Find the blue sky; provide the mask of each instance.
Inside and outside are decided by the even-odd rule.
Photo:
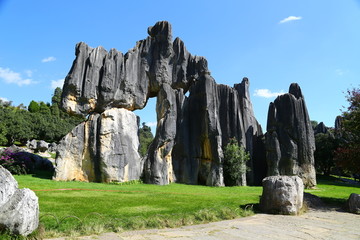
[[[37,0],[30,1],[12,0],[0,0],[0,27],[1,31],[0,46],[0,98],[13,101],[13,105],[23,104],[28,105],[31,100],[50,102],[54,86],[62,81],[68,73],[75,57],[74,52],[75,44],[82,40],[93,47],[101,45],[106,49],[115,48],[125,53],[135,45],[136,41],[147,38],[147,27],[161,20],[167,20],[172,24],[174,37],[181,37],[191,54],[207,57],[211,73],[218,83],[230,85],[241,82],[243,77],[249,77],[251,96],[256,116],[265,130],[269,103],[276,98],[277,93],[287,92],[290,84],[295,81],[302,87],[311,120],[324,121],[327,126],[333,126],[335,117],[341,113],[342,106],[347,106],[344,91],[351,87],[358,87],[360,82],[360,0],[272,0],[225,0],[221,1],[205,0],[162,1],[136,0],[127,1]],[[136,111],[142,122],[155,122],[155,101],[151,101],[143,111]]]

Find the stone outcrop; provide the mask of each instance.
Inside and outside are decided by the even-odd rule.
[[[301,177],[306,187],[312,187],[316,185],[316,177],[314,165],[314,159],[315,143],[313,130],[309,118],[304,98],[298,84],[294,83],[290,85],[289,93],[278,96],[274,102],[270,103],[268,114],[266,141],[266,155],[268,166],[268,176],[285,175],[293,176],[294,175]]]
[[[347,201],[348,208],[350,213],[360,214],[360,194],[352,193],[349,197]]]
[[[4,229],[8,230],[14,234],[18,234],[26,236],[33,232],[38,227],[39,219],[39,210],[38,199],[34,192],[29,189],[18,189],[18,184],[9,171],[8,171],[0,165],[0,230]]]
[[[92,181],[125,181],[124,177],[112,178],[103,178],[102,160],[101,153],[106,149],[117,157],[117,146],[111,147],[111,141],[103,144],[97,140],[101,123],[100,117],[109,110],[122,109],[128,112],[144,108],[149,98],[157,97],[156,113],[158,121],[155,138],[145,158],[141,160],[134,154],[125,153],[130,172],[137,172],[132,176],[139,177],[141,172],[146,183],[165,184],[172,182],[218,186],[225,185],[222,167],[224,162],[222,149],[228,142],[230,138],[234,138],[250,152],[251,160],[248,164],[252,170],[248,174],[247,179],[250,184],[260,183],[265,174],[266,165],[264,153],[261,127],[255,119],[250,99],[248,78],[244,78],[242,82],[232,87],[217,84],[210,74],[205,58],[191,55],[186,49],[184,43],[178,38],[172,40],[171,24],[164,22],[159,22],[148,29],[149,37],[138,42],[135,47],[124,55],[113,48],[108,52],[101,47],[92,48],[83,43],[76,44],[76,58],[70,71],[65,80],[62,98],[62,106],[66,111],[85,116],[89,115],[89,119],[75,128],[59,145],[55,179],[72,179]],[[114,116],[112,121],[121,121],[114,118],[123,116]],[[132,138],[137,138],[136,134],[131,133]],[[259,166],[259,171],[255,170],[254,165]],[[121,167],[113,169],[117,172]]]
[[[299,214],[301,207],[302,209],[303,203],[304,185],[302,181],[299,177],[295,176],[272,176],[264,178],[263,183],[263,192],[260,201],[260,209],[267,213],[280,214],[291,215],[295,215]]]
[[[139,142],[137,133],[138,131],[138,125],[136,115],[132,112],[125,109],[112,108],[101,113],[92,114],[87,121],[82,123],[73,129],[60,143],[58,147],[58,155],[56,161],[56,169],[54,177],[55,180],[72,180],[83,181],[106,182],[121,182],[125,181],[136,180],[140,178],[142,167],[140,156],[138,152]]]

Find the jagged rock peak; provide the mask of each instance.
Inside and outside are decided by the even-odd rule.
[[[289,93],[293,95],[298,99],[300,98],[304,98],[302,94],[302,92],[300,86],[296,83],[292,83],[289,88]]]
[[[172,43],[171,25],[165,21],[157,23],[148,29],[149,37],[143,40],[137,42],[136,46],[125,54],[113,49],[108,52],[102,47],[92,48],[83,42],[76,44],[76,57],[70,71],[65,79],[61,104],[63,109],[67,111],[85,116],[92,112],[101,113],[108,109],[115,108],[124,108],[131,111],[144,108],[149,97],[156,97],[163,84],[168,84],[174,89],[182,89],[186,92],[197,78],[209,72],[206,59],[202,57],[193,56],[187,51],[183,42],[178,38]]]
[[[148,34],[152,37],[160,38],[172,41],[172,28],[170,23],[166,21],[159,21],[161,22],[157,22],[154,26],[150,26],[148,29]]]
[[[315,127],[314,132],[315,135],[321,133],[326,134],[328,131],[328,129],[323,122],[321,122]]]

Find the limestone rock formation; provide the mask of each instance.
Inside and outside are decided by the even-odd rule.
[[[137,133],[138,127],[136,115],[132,112],[125,109],[112,108],[100,114],[92,114],[87,121],[80,124],[71,131],[60,143],[58,149],[58,156],[56,160],[56,171],[54,177],[55,180],[73,180],[84,181],[107,182],[117,181],[120,182],[139,179],[141,174],[142,166],[140,156],[138,152],[139,142]]]
[[[38,227],[39,219],[39,210],[38,199],[34,192],[29,189],[18,189],[18,184],[9,171],[8,171],[0,165],[0,230],[6,229],[15,234],[18,234],[26,236],[33,232]]]
[[[109,161],[111,155],[118,156],[126,155],[127,163],[119,163],[122,167],[114,167],[112,176],[128,163],[129,172],[134,172],[133,177],[140,177],[141,172],[146,183],[165,184],[172,182],[218,186],[224,185],[222,166],[224,160],[222,149],[233,136],[250,152],[252,159],[248,166],[252,168],[255,161],[261,170],[266,168],[265,157],[257,153],[264,143],[259,139],[263,131],[254,116],[248,89],[249,83],[247,78],[233,87],[217,84],[209,72],[206,59],[192,55],[187,51],[183,42],[178,38],[172,41],[171,25],[166,22],[159,22],[148,29],[149,36],[144,40],[138,42],[134,48],[124,55],[113,48],[108,52],[100,47],[94,49],[83,43],[76,44],[76,58],[70,71],[65,80],[62,98],[62,107],[69,112],[85,116],[89,114],[89,120],[76,127],[58,146],[57,168],[55,178],[59,180],[71,179],[94,181],[125,180],[121,173],[118,178],[104,176],[103,162]],[[130,111],[144,108],[150,97],[157,97],[156,113],[158,121],[155,138],[145,158],[141,160],[135,153],[124,152],[118,153],[118,146],[110,142],[94,140],[101,136],[102,116],[108,112],[117,110]],[[248,175],[249,183],[259,182],[265,176],[264,172],[252,170]],[[110,135],[121,134],[124,129],[116,128]],[[112,115],[112,121],[121,121],[122,116]],[[136,139],[137,135],[131,130],[131,137]],[[120,158],[116,158],[111,162],[114,166]],[[106,150],[107,154],[102,154]]]
[[[298,84],[294,83],[290,85],[289,93],[277,97],[275,101],[270,104],[268,114],[266,141],[266,154],[268,166],[268,176],[285,175],[293,176],[294,175],[301,177],[306,187],[311,187],[316,185],[316,177],[314,165],[314,159],[315,143],[313,130],[309,118],[304,98]]]
[[[328,129],[323,122],[320,122],[314,129],[314,133],[315,135],[320,133],[324,134],[328,133]]]
[[[263,192],[260,201],[260,206],[261,210],[267,213],[283,214],[288,215],[294,215],[298,214],[303,205],[304,184],[300,178],[296,176],[270,176],[263,179]]]
[[[183,42],[178,38],[172,43],[171,25],[166,22],[159,22],[148,29],[149,36],[144,40],[138,41],[136,46],[124,55],[113,48],[108,52],[101,47],[92,48],[81,42],[76,45],[76,58],[69,73],[66,78],[63,89],[62,102],[63,109],[74,113],[86,115],[91,112],[102,112],[106,109],[113,108],[124,108],[130,110],[142,109],[146,104],[148,97],[152,97],[156,96],[160,90],[161,85],[165,83],[176,89],[181,88],[188,90],[190,82],[197,78],[200,73],[207,71],[207,64],[204,58],[193,56],[189,54],[185,47]]]

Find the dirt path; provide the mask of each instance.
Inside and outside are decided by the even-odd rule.
[[[77,239],[86,240],[95,239],[102,240],[164,240],[169,239],[186,240],[202,239],[201,240],[230,239],[285,239],[327,239],[360,239],[360,215],[351,214],[334,210],[312,210],[300,216],[290,216],[278,215],[258,214],[254,216],[225,221],[171,229],[157,229],[149,230],[131,231],[120,233],[108,233],[95,236],[82,237]],[[54,240],[65,240],[66,238],[51,239]]]

